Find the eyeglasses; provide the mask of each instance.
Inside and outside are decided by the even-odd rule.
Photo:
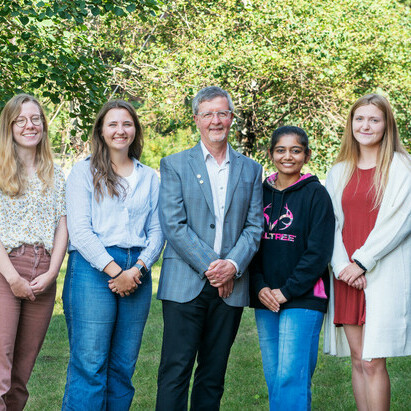
[[[218,115],[216,116],[221,120],[227,119],[232,113],[232,111],[230,110],[223,110],[225,111],[209,112],[204,112],[198,113],[198,116],[202,119],[206,120],[210,120],[214,118],[214,115]]]
[[[18,117],[13,123],[17,125],[18,127],[22,128],[26,126],[28,119],[25,117]],[[31,123],[36,126],[40,126],[42,123],[42,116],[36,115],[32,116],[30,118]]]

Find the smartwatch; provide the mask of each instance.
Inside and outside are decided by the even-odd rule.
[[[148,271],[145,266],[138,263],[137,264],[136,262],[135,267],[137,267],[141,273],[141,277],[144,277],[148,272]]]

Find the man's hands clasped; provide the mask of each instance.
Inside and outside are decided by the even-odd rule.
[[[230,296],[233,290],[234,286],[234,278],[236,273],[236,269],[234,265],[228,260],[219,259],[212,262],[209,267],[205,274],[209,281],[212,286],[218,288],[219,296],[222,298],[226,298]]]

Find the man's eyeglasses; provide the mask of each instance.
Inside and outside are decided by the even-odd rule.
[[[232,113],[232,111],[230,110],[223,110],[225,111],[209,112],[204,112],[198,113],[198,116],[202,119],[206,120],[210,120],[214,118],[214,115],[218,115],[216,116],[221,120],[223,120],[229,118]]]
[[[28,119],[25,117],[18,117],[13,123],[17,125],[18,127],[22,128],[26,126]],[[42,116],[36,115],[30,117],[31,123],[36,126],[40,126],[42,123]]]

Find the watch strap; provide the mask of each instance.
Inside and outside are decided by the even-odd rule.
[[[135,265],[139,270],[141,273],[141,274],[143,278],[148,272],[148,271],[145,267],[144,265],[137,263]]]

